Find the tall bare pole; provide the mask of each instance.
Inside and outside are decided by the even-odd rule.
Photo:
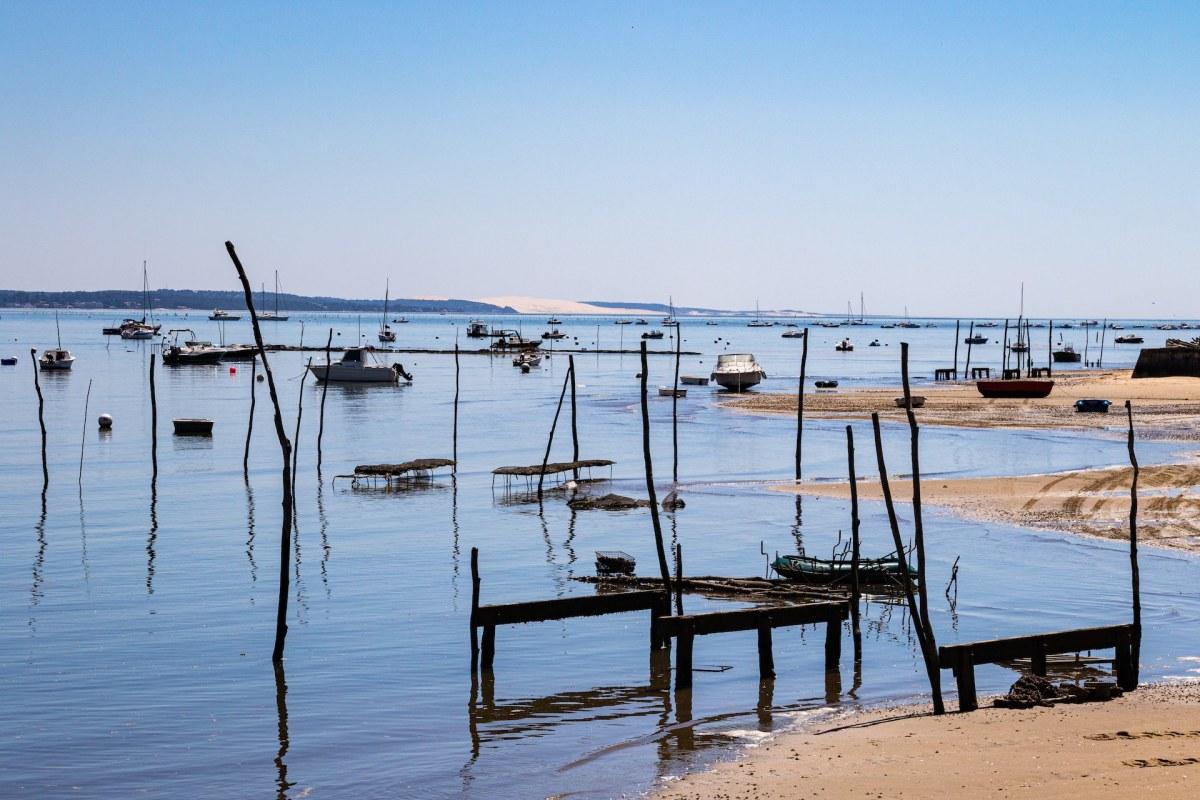
[[[641,370],[640,377],[640,399],[642,422],[642,438],[646,483],[658,559],[668,608],[670,606],[671,592],[670,573],[666,555],[654,483],[650,439],[650,425],[647,388],[648,376],[647,348],[646,340],[641,340],[640,347]]]
[[[572,377],[573,364],[571,365],[565,378],[553,419],[538,480],[537,489],[537,497],[540,502],[543,497],[543,484],[557,424],[562,408],[565,396]]]
[[[1128,420],[1128,452],[1133,471],[1130,504],[1130,552],[1132,603],[1134,630],[1134,640],[1131,647],[1131,655],[1132,669],[1135,677],[1139,671],[1140,657],[1141,622],[1140,579],[1138,560],[1137,514],[1138,508],[1138,485],[1140,470],[1134,446],[1134,434],[1131,402],[1127,399],[1125,403]]]
[[[972,347],[972,341],[974,338],[973,328],[974,330],[974,322],[972,321],[969,327],[969,333],[967,339],[967,352],[963,375],[964,379],[970,379],[970,366]]]
[[[38,415],[41,437],[41,459],[43,475],[43,504],[45,501],[45,495],[49,484],[47,453],[47,431],[44,418],[44,398],[40,387],[39,368],[36,349],[31,348],[31,357],[33,368],[35,390],[38,398]]]
[[[802,445],[803,423],[804,399],[806,368],[809,340],[809,330],[806,326],[803,331],[803,338],[799,380],[798,385],[797,431],[795,453],[795,481],[800,482],[802,475]]]
[[[455,463],[452,469],[456,474],[457,468],[457,460],[458,418],[459,406],[460,376],[459,345],[456,333],[454,356],[455,372],[455,385],[452,428],[452,459]]]
[[[580,455],[577,416],[576,377],[573,355],[568,354],[570,386],[570,399],[572,442],[572,460],[578,462]],[[573,479],[578,480],[579,474],[578,468],[573,471]]]
[[[954,377],[956,381],[958,378],[958,354],[960,335],[960,327],[961,321],[956,319],[956,324],[954,340]]]
[[[295,487],[298,471],[298,456],[303,405],[303,391],[306,379],[311,370],[312,358],[309,357],[304,371],[302,374],[298,394],[298,405],[292,456],[292,491],[294,497],[295,495]]]
[[[320,478],[323,457],[322,448],[324,425],[325,407],[330,375],[331,363],[331,345],[333,332],[330,326],[325,350],[326,360],[326,368],[323,382],[319,416],[319,425],[317,441],[317,464],[318,478]]]
[[[264,344],[258,319],[253,303],[252,292],[249,281],[232,242],[226,241],[225,246],[236,270],[243,289],[246,305],[250,313],[255,340],[267,379],[269,393],[274,409],[274,423],[282,457],[282,524],[280,548],[280,578],[275,640],[271,659],[276,662],[282,661],[287,630],[287,612],[293,507],[291,472],[291,443],[286,435],[280,403]]]
[[[248,464],[254,419],[256,400],[257,366],[257,356],[252,361],[252,370],[250,383],[251,393],[247,432],[245,442],[243,464],[244,480],[248,483],[249,477],[248,468]]]
[[[852,426],[846,425],[849,481],[851,500],[851,534],[852,550],[851,573],[851,616],[855,663],[860,663],[862,659],[862,642],[860,620],[861,591],[860,586],[860,525],[853,431]]]
[[[678,462],[679,458],[678,441],[678,428],[677,411],[682,331],[682,327],[676,322],[675,336],[676,344],[674,371],[674,380],[672,396],[672,429],[673,451],[673,483],[678,485]]]
[[[1048,341],[1047,364],[1048,374],[1052,376],[1053,350],[1053,328],[1054,330],[1053,320],[1050,320],[1048,324]]]
[[[82,479],[86,438],[88,411],[90,400],[90,393],[92,386],[92,380],[89,379],[85,400],[85,404],[81,437],[80,460],[78,479],[79,486],[82,487]]]
[[[156,355],[153,351],[150,355],[149,372],[149,383],[151,407],[151,435],[152,445],[151,449],[152,463],[152,485],[156,484],[158,471],[157,458],[157,411],[155,381],[155,371]]]

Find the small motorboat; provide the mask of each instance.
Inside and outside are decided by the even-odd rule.
[[[120,330],[120,335],[122,339],[129,340],[148,340],[154,337],[159,327],[140,323],[133,323],[135,324],[123,326]]]
[[[397,338],[395,331],[386,323],[380,326],[377,336],[378,340],[382,343],[394,343]]]
[[[512,363],[514,367],[522,368],[527,367],[531,368],[539,366],[542,358],[539,354],[527,352],[518,355],[513,358]]]
[[[181,418],[173,420],[174,431],[175,435],[184,436],[211,436],[214,424],[212,420],[195,418]]]
[[[802,555],[784,555],[776,558],[771,565],[772,569],[784,579],[801,583],[822,584],[849,583],[852,579],[852,562],[851,558],[824,559]],[[859,563],[859,581],[863,584],[873,585],[897,583],[903,580],[903,572],[899,560],[894,557],[879,558],[860,558]],[[914,582],[917,577],[915,566],[909,565],[908,572]]]
[[[538,350],[541,346],[541,340],[525,340],[516,330],[501,330],[490,334],[495,340],[491,346],[492,350],[498,352],[516,351],[521,352]]]
[[[847,337],[835,346],[835,350],[839,352],[850,352],[854,350],[854,345]]]
[[[645,319],[640,318],[636,320],[634,324],[639,325],[647,325],[649,324],[647,320]]]
[[[627,325],[632,324],[632,320],[624,319],[616,319],[613,324],[620,325]]]
[[[18,359],[15,357],[4,357],[0,359],[0,365],[7,366],[14,366],[18,363]]]
[[[1074,406],[1077,413],[1108,413],[1111,401],[1104,399],[1080,399],[1075,402]]]
[[[556,317],[552,317],[548,319],[546,324],[553,326],[557,326],[562,324],[561,320]]]
[[[1058,349],[1052,351],[1052,358],[1055,363],[1077,363],[1082,361],[1082,354],[1078,353],[1071,344],[1065,344]]]
[[[717,364],[710,376],[713,381],[723,388],[731,391],[740,392],[756,385],[768,376],[752,354],[720,354],[718,358]]]
[[[1115,337],[1114,342],[1120,344],[1140,344],[1144,343],[1144,337],[1134,334],[1128,334],[1116,337]]]
[[[59,348],[44,351],[38,362],[40,369],[44,371],[69,371],[72,367],[75,359],[68,349]]]
[[[335,383],[397,383],[401,377],[410,382],[412,376],[405,372],[400,364],[386,365],[379,363],[367,348],[356,347],[345,349],[341,359],[330,364],[311,364],[307,367],[317,381],[327,381]]]
[[[411,321],[406,317],[402,316],[402,317],[392,319],[392,323],[397,324],[407,324]]]
[[[210,314],[208,319],[211,321],[237,321],[241,319],[240,315],[230,313],[220,309],[214,309],[214,311]]]
[[[640,338],[649,340],[653,339],[654,340],[662,339],[664,337],[664,333],[660,330],[651,330],[642,333]]]
[[[680,383],[687,385],[693,385],[706,386],[709,382],[709,378],[700,376],[688,376],[680,376]]]
[[[804,332],[800,330],[792,329],[781,334],[781,338],[804,338]]]
[[[704,323],[708,326],[718,326],[720,322],[713,320],[709,320]]]
[[[975,334],[964,339],[962,343],[970,345],[982,345],[987,344],[989,338],[978,334]]]
[[[566,338],[566,334],[560,331],[556,328],[553,328],[549,331],[545,332],[540,336],[544,340],[560,340]]]
[[[672,387],[660,386],[658,392],[659,396],[666,397],[671,397],[682,398],[686,397],[687,389],[682,388],[676,389]]]
[[[920,408],[925,405],[926,399],[924,396],[912,395],[911,398],[912,408]],[[902,396],[894,398],[895,405],[899,408],[906,408],[906,399]]]
[[[881,345],[880,341],[876,338],[871,341],[868,346],[873,347],[880,347]]]
[[[490,335],[487,323],[481,320],[470,320],[467,325],[466,336],[470,338],[486,338]]]
[[[1016,342],[1009,345],[1009,351],[1016,353],[1025,353],[1029,351],[1029,345],[1024,342]]]
[[[168,332],[175,335],[173,342],[169,347],[164,337],[161,356],[162,364],[169,366],[200,365],[212,365],[220,362],[226,349],[215,347],[210,342],[188,340],[181,346],[178,341],[178,334],[182,332],[191,334],[194,338],[195,333],[189,329],[173,329]]]
[[[818,389],[836,389],[840,383],[836,380],[816,380],[814,386]]]
[[[882,329],[893,329],[897,326],[896,325],[891,323],[885,323],[880,325],[881,330]]]
[[[976,382],[977,389],[983,397],[992,398],[1027,399],[1048,397],[1054,385],[1054,380],[1012,379],[1014,380],[981,380]]]

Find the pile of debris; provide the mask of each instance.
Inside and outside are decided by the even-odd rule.
[[[1044,677],[1033,675],[1022,675],[1012,686],[1007,695],[996,698],[993,702],[995,707],[1021,709],[1026,709],[1038,706],[1048,706],[1065,703],[1078,703],[1106,701],[1122,695],[1123,690],[1114,683],[1087,680],[1082,684],[1066,681],[1056,683]]]

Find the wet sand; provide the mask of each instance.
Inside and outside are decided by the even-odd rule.
[[[1132,379],[1128,370],[1075,372],[1057,375],[1051,396],[1040,399],[988,399],[980,396],[973,382],[922,384],[914,388],[913,394],[926,397],[925,407],[916,410],[921,424],[969,427],[1006,427],[1084,429],[1122,429],[1125,423],[1124,400],[1132,400],[1139,437],[1184,440],[1200,440],[1200,378],[1164,378]],[[883,419],[904,420],[904,411],[896,407],[894,399],[903,393],[896,387],[825,391],[809,388],[805,396],[805,416],[811,418],[863,418],[878,410]],[[742,411],[796,415],[797,394],[789,392],[733,395],[722,402],[726,407]],[[1110,414],[1081,414],[1074,412],[1074,401],[1091,398],[1112,400]]]
[[[1117,539],[1128,539],[1132,467],[1119,467],[1044,475],[951,479],[923,479],[922,500],[925,506],[943,508],[970,519]],[[1200,552],[1200,462],[1141,467],[1139,481],[1138,530],[1140,542]],[[777,490],[807,495],[848,498],[850,484],[843,482],[779,486]],[[911,503],[912,481],[893,477],[889,483],[896,502]],[[868,500],[883,500],[879,481],[859,481],[859,496]]]
[[[1125,798],[1141,796],[1171,800],[1195,797],[1200,789],[1200,683],[1148,686],[1110,702],[1018,710],[986,708],[967,714],[952,713],[940,718],[927,714],[927,707],[873,711],[821,724],[808,731],[782,734],[738,759],[666,784],[653,796],[661,800],[755,800],[763,798],[941,798],[945,797],[1060,798]]]

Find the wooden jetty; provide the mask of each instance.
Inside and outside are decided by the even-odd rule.
[[[679,639],[676,654],[676,690],[692,686],[692,662],[694,639],[699,636],[738,631],[757,630],[760,677],[764,679],[773,678],[775,674],[772,646],[772,628],[824,623],[826,627],[825,654],[825,670],[837,670],[840,662],[842,621],[849,617],[849,601],[830,601],[796,605],[780,605],[682,615],[662,618],[658,621],[662,635]]]
[[[1138,683],[1136,667],[1132,656],[1136,635],[1136,627],[1132,624],[1087,628],[981,641],[939,647],[938,656],[940,669],[952,669],[957,680],[960,712],[978,709],[974,672],[974,665],[1010,661],[1025,658],[1030,659],[1033,673],[1045,677],[1049,655],[1111,648],[1115,649],[1114,668],[1118,685],[1125,690],[1135,689]]]

